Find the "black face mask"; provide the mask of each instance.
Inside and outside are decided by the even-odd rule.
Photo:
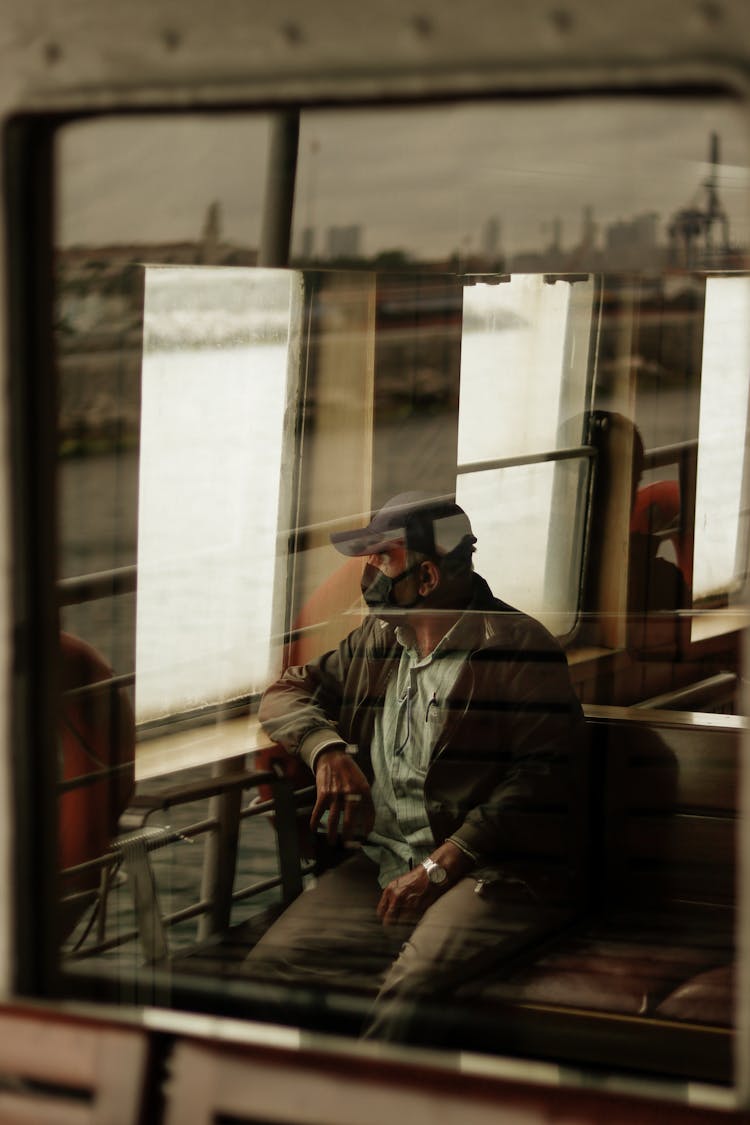
[[[419,569],[422,563],[416,563],[402,572],[394,578],[389,577],[371,564],[366,564],[361,581],[361,589],[364,600],[371,610],[382,610],[390,608],[405,609],[413,608],[423,599],[419,594],[412,602],[402,605],[396,605],[392,597],[394,586]]]

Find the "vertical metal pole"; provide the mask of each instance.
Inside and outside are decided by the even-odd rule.
[[[750,880],[748,876],[750,869],[750,731],[742,730],[740,737],[739,783],[739,822],[737,826],[737,861],[736,890],[738,905],[737,917],[736,952],[737,972],[734,1001],[735,1022],[734,1055],[734,1081],[737,1104],[742,1109],[750,1108]],[[747,707],[750,703],[750,685],[748,671],[750,664],[750,628],[745,628],[742,632],[740,714],[747,714]]]
[[[201,916],[198,927],[198,940],[203,941],[214,935],[225,933],[231,922],[231,911],[239,840],[242,791],[238,786],[210,799],[209,814],[217,820],[218,827],[208,835],[205,845],[201,897],[211,903],[208,912]],[[230,759],[216,764],[211,772],[214,777],[221,777],[244,765],[245,758]]]
[[[282,269],[288,265],[291,237],[299,135],[299,110],[280,111],[272,120],[261,234],[257,266]],[[237,789],[211,799],[209,814],[217,819],[219,827],[210,836],[206,844],[203,873],[203,897],[211,900],[212,906],[208,914],[200,919],[198,935],[200,940],[221,932],[231,923],[231,900],[236,864],[240,819],[241,791]],[[218,763],[213,772],[214,776],[221,776],[236,767],[237,760]]]
[[[287,905],[302,893],[303,887],[296,807],[294,801],[292,783],[280,774],[272,785],[275,808],[274,812],[282,891],[282,904]]]
[[[58,535],[56,529],[57,405],[52,318],[54,299],[53,259],[54,231],[52,191],[55,180],[52,125],[42,120],[12,123],[7,133],[4,221],[7,233],[9,360],[7,393],[10,413],[2,422],[10,445],[4,449],[2,491],[2,533],[8,544],[3,563],[2,629],[10,640],[0,656],[6,693],[10,714],[2,717],[2,743],[9,748],[0,770],[0,817],[9,828],[0,842],[0,874],[4,890],[0,921],[0,986],[4,991],[48,997],[56,992],[59,980],[59,937],[57,716],[59,708],[59,626],[56,588]],[[13,667],[6,667],[7,655],[13,656]]]
[[[300,117],[298,109],[278,112],[272,122],[262,229],[258,260],[258,265],[264,267],[288,267],[289,261],[298,154]],[[297,822],[290,784],[283,778],[273,785],[283,902],[288,903],[302,891],[302,883],[297,837]]]
[[[280,111],[272,121],[261,236],[257,265],[263,267],[287,267],[289,260],[299,138],[299,110]]]

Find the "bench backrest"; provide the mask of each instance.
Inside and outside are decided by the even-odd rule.
[[[734,902],[739,748],[743,721],[735,717],[665,712],[634,713],[632,709],[590,707],[586,709],[590,735],[594,781],[594,838],[602,841],[597,862],[602,901],[644,901],[656,899],[730,905]]]

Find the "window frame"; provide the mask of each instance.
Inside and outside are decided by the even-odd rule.
[[[21,817],[14,907],[18,952],[16,987],[32,995],[50,996],[59,988],[59,975],[49,956],[53,928],[52,894],[42,893],[54,869],[54,785],[54,726],[49,705],[56,697],[53,567],[54,458],[45,456],[54,432],[54,401],[49,392],[54,359],[50,312],[52,289],[46,266],[51,246],[51,165],[48,149],[59,117],[19,123],[6,140],[11,172],[9,258],[14,306],[11,341],[14,430],[14,478],[17,485],[13,533],[17,550],[15,579],[23,647],[14,703],[14,737],[20,746],[33,752],[16,767],[16,808],[35,808],[44,821],[41,834]],[[214,1011],[211,999],[194,982],[185,993],[191,1011]],[[48,440],[40,465],[38,441],[40,434]],[[102,980],[97,978],[91,995],[102,998]],[[29,884],[38,889],[36,895],[28,896]],[[19,214],[34,221],[18,222]]]

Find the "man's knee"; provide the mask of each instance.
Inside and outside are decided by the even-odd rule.
[[[392,950],[384,941],[383,930],[376,913],[379,891],[374,864],[362,857],[355,858],[324,874],[313,888],[305,891],[290,904],[249,953],[246,959],[248,971],[267,971],[273,976],[290,980],[314,977],[329,980],[355,978],[361,982],[369,972],[374,982],[379,982],[384,967],[392,957]]]
[[[382,992],[439,995],[495,966],[561,923],[558,913],[534,901],[531,896],[504,893],[502,886],[482,895],[476,893],[476,881],[469,876],[451,889],[429,908],[402,947],[387,976]]]

